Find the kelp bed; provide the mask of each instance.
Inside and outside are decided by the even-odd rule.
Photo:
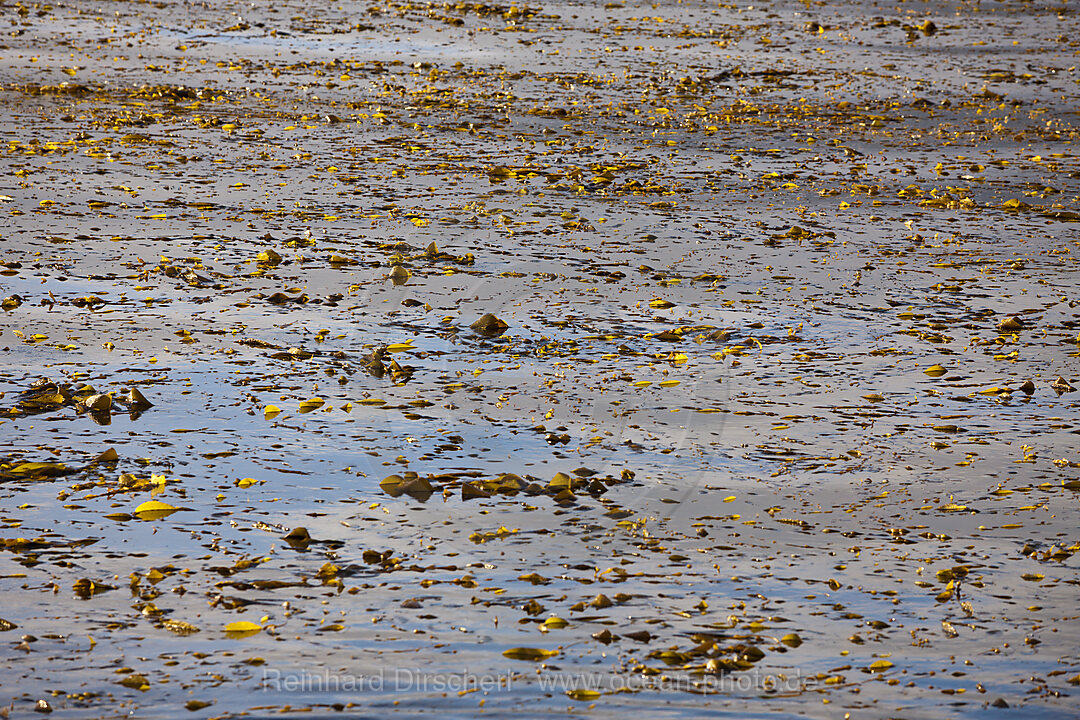
[[[4,173],[0,202],[0,640],[5,668],[0,696],[10,717],[252,717],[283,714],[583,715],[842,717],[1073,716],[1079,684],[1077,398],[1078,59],[1080,28],[1073,5],[1036,2],[575,4],[122,2],[5,4],[0,43]]]

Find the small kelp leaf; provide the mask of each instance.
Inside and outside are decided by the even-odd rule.
[[[0,632],[9,631],[18,627],[16,624],[7,620],[0,618]]]
[[[131,408],[138,410],[146,409],[153,406],[153,403],[148,400],[138,389],[133,387],[129,389],[127,400]]]
[[[297,547],[306,547],[310,543],[312,539],[309,532],[306,528],[301,526],[291,529],[283,538],[290,546]]]
[[[1015,332],[1023,329],[1025,326],[1022,320],[1016,316],[1009,316],[1005,318],[998,324],[997,329],[1001,332]]]
[[[570,625],[569,621],[559,617],[549,617],[542,623],[545,627],[553,629],[559,629],[564,628]]]
[[[274,250],[269,248],[259,252],[256,256],[256,262],[262,265],[273,266],[280,264],[283,261],[281,255]]]
[[[96,582],[87,578],[83,578],[76,581],[73,585],[73,590],[75,594],[82,598],[87,599],[97,594],[115,589],[115,586],[105,584]]]
[[[870,664],[868,668],[870,672],[884,672],[895,665],[890,661],[886,660],[879,660]]]
[[[591,637],[599,642],[606,645],[618,639],[619,636],[614,634],[608,629],[603,630],[598,632],[592,633]]]
[[[708,674],[713,675],[719,675],[737,671],[744,669],[744,663],[734,660],[723,658],[710,658],[705,664],[703,671]]]
[[[587,702],[595,700],[601,697],[601,693],[595,690],[581,689],[565,691],[567,696],[576,701]]]
[[[411,273],[407,269],[400,265],[398,265],[393,267],[388,276],[389,278],[395,286],[400,286],[406,284],[411,277]]]
[[[119,459],[118,454],[115,448],[110,447],[92,460],[91,463],[116,463]]]
[[[162,519],[182,509],[182,508],[159,501],[152,500],[144,502],[135,508],[132,514],[141,520],[150,521]]]
[[[264,628],[256,623],[248,621],[236,621],[226,625],[224,629],[227,636],[233,639],[239,639],[253,636],[259,633]]]
[[[512,473],[505,473],[496,480],[496,482],[500,491],[517,491],[524,490],[529,484],[522,478],[516,474]]]
[[[265,298],[269,303],[277,305],[283,305],[296,299],[282,292],[278,291]]]
[[[518,579],[524,581],[529,582],[534,585],[545,585],[551,582],[549,579],[540,575],[534,571],[533,573],[525,574],[519,576]]]
[[[790,633],[780,638],[780,642],[785,645],[792,648],[796,648],[802,645],[803,641],[799,635],[795,633]]]
[[[150,684],[147,678],[143,675],[136,673],[131,673],[117,682],[124,686],[142,691],[146,691],[150,689]]]
[[[265,419],[271,420],[277,417],[283,410],[279,407],[271,404],[266,406],[263,411]]]
[[[394,497],[407,494],[422,500],[426,499],[435,491],[428,478],[422,478],[414,473],[406,473],[405,477],[395,474],[383,479],[380,483],[380,487],[388,494]]]
[[[924,369],[924,373],[932,377],[940,377],[946,374],[948,371],[946,368],[939,364],[935,364],[928,367]]]
[[[406,479],[398,488],[401,493],[408,494],[419,499],[426,499],[435,491],[428,478],[416,477],[416,478]]]
[[[341,567],[331,562],[325,562],[319,569],[316,574],[316,576],[324,580],[334,579],[341,571]]]
[[[740,645],[739,659],[752,663],[758,662],[765,657],[765,652],[756,646],[748,645]]]
[[[562,472],[558,472],[548,484],[548,489],[553,490],[560,490],[572,488],[573,480],[570,476]]]
[[[717,329],[706,334],[707,339],[724,342],[730,339],[732,335],[732,331],[725,329]]]
[[[299,413],[309,413],[323,406],[325,402],[322,398],[316,397],[301,402],[299,406]]]
[[[564,505],[572,505],[576,503],[576,495],[569,489],[564,489],[556,492],[551,496],[554,502]]]
[[[1059,394],[1071,392],[1075,389],[1068,380],[1059,375],[1051,385],[1051,388],[1055,390]]]
[[[492,494],[478,485],[472,482],[464,482],[461,486],[461,495],[463,500],[467,500],[481,498],[489,498]]]
[[[558,655],[558,651],[538,648],[515,647],[506,650],[502,653],[504,657],[512,659],[528,661],[540,661]]]
[[[113,404],[113,400],[111,395],[102,393],[104,394],[94,394],[87,397],[83,402],[87,409],[93,412],[109,412]]]
[[[185,636],[200,632],[199,628],[191,624],[184,621],[173,619],[167,619],[162,622],[162,627],[171,632],[178,635]]]
[[[380,481],[380,488],[389,495],[396,497],[402,494],[400,487],[404,482],[404,478],[397,474],[393,474]]]
[[[482,335],[495,336],[500,335],[508,329],[508,324],[493,314],[487,313],[470,325],[470,328]]]

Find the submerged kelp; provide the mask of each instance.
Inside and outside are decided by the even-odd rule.
[[[1075,613],[1080,479],[1076,451],[1078,178],[1076,56],[1080,31],[1071,8],[1027,3],[761,4],[206,3],[107,2],[7,6],[0,85],[5,133],[0,239],[0,628],[12,715],[237,717],[284,713],[613,714],[636,708],[656,717],[767,713],[793,717],[978,715],[1007,708],[1067,718],[1080,673]]]

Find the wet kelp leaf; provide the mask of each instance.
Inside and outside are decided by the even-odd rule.
[[[1001,332],[1016,332],[1026,328],[1021,318],[1014,316],[1009,316],[998,322],[997,329]]]
[[[594,597],[588,604],[590,606],[594,608],[601,609],[608,608],[614,605],[613,601],[606,595],[601,593]]]
[[[604,630],[597,632],[591,634],[591,637],[601,643],[606,645],[618,640],[619,636],[614,634],[608,629],[604,629]]]
[[[150,689],[150,682],[144,675],[136,673],[132,673],[117,681],[120,685],[145,692]]]
[[[1071,383],[1062,376],[1058,376],[1052,384],[1051,382],[1051,388],[1055,390],[1056,393],[1061,394],[1073,392],[1075,389]]]
[[[486,490],[475,483],[471,482],[464,482],[461,486],[461,496],[463,500],[466,500],[491,497],[492,493]]]
[[[502,653],[504,657],[517,660],[530,661],[537,661],[544,660],[559,654],[558,650],[550,650],[538,648],[520,647],[514,647],[506,650]]]
[[[486,313],[470,325],[470,328],[481,335],[490,336],[498,336],[505,332],[509,326],[506,322],[496,316],[492,313]]]
[[[141,520],[148,521],[160,520],[184,508],[182,508],[159,501],[153,500],[141,503],[131,513]]]
[[[113,448],[110,447],[94,458],[91,462],[94,463],[114,463],[118,461],[119,457],[117,451]]]
[[[224,631],[229,638],[234,639],[241,639],[254,636],[263,630],[263,626],[250,621],[236,621],[226,625]]]
[[[406,480],[401,475],[393,474],[380,481],[379,485],[386,493],[394,497],[400,496],[404,492],[400,489]]]
[[[185,636],[200,632],[200,629],[194,625],[184,621],[173,619],[167,619],[162,622],[162,627],[176,635]]]
[[[128,390],[127,400],[130,408],[134,410],[144,410],[153,407],[153,403],[148,400],[145,396],[138,388],[133,387]]]
[[[300,526],[292,529],[282,537],[290,546],[298,548],[305,548],[311,543],[312,538],[307,528]]]
[[[319,397],[315,397],[301,402],[299,406],[299,411],[301,414],[313,412],[321,407],[325,404],[325,400]]]
[[[87,578],[82,578],[74,583],[73,590],[78,597],[85,599],[90,598],[97,594],[109,591],[115,589],[115,587],[104,583],[99,583]]]
[[[405,494],[420,500],[427,500],[434,493],[434,488],[427,478],[419,476],[415,473],[409,472],[403,476],[394,474],[383,479],[380,483],[380,487],[388,494],[395,497]]]
[[[258,264],[272,267],[281,263],[283,259],[281,255],[272,248],[268,248],[261,251],[256,254],[256,261]]]
[[[17,465],[9,469],[5,469],[0,465],[0,477],[32,480],[53,478],[75,473],[77,470],[70,468],[65,463],[37,462],[30,462]]]
[[[472,542],[478,544],[483,544],[495,540],[501,540],[514,535],[519,532],[519,529],[511,529],[501,525],[497,530],[485,532],[478,531],[470,534],[468,539]]]
[[[109,394],[95,394],[87,397],[82,401],[86,408],[93,412],[109,412],[113,406],[113,397]]]

